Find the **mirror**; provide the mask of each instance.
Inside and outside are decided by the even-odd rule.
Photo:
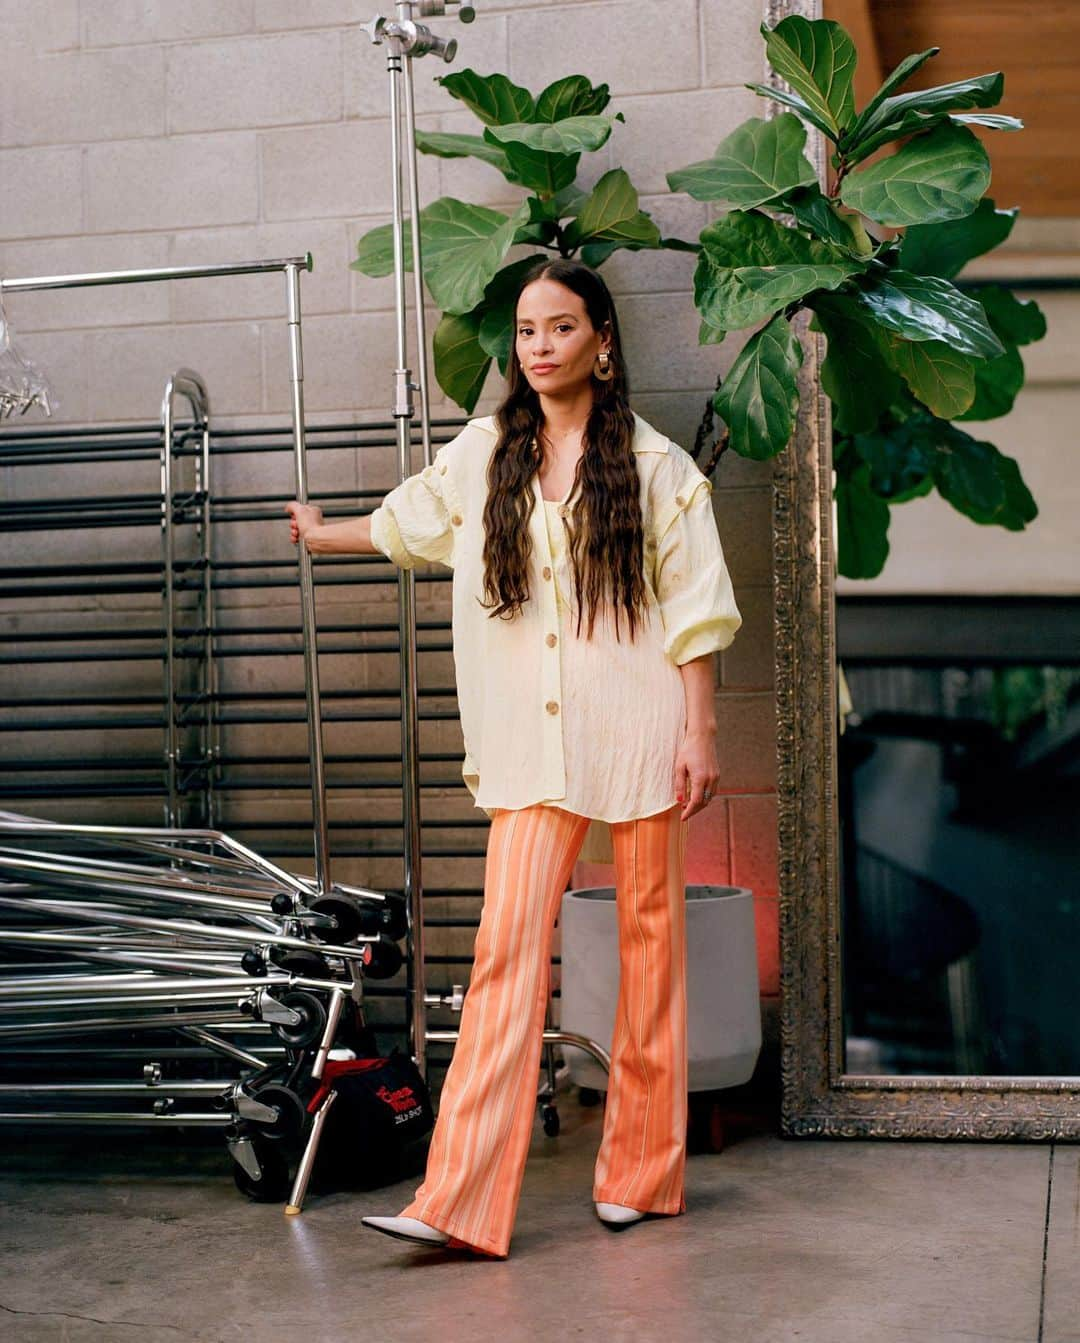
[[[1080,614],[1079,473],[1072,450],[1079,399],[1072,351],[1080,298],[1080,185],[1038,170],[1052,131],[1062,123],[1032,69],[984,15],[976,26],[968,8],[913,2],[895,33],[887,31],[892,6],[875,7],[872,29],[882,76],[908,52],[939,44],[943,51],[922,86],[1001,68],[1015,94],[1000,109],[1024,119],[1023,150],[989,139],[997,207],[1020,206],[1008,242],[965,266],[955,284],[1000,283],[1043,310],[1048,334],[1024,349],[1025,380],[1009,413],[959,426],[1015,459],[1040,511],[1022,530],[973,521],[935,491],[890,507],[888,559],[874,578],[838,577],[833,425],[829,400],[820,389],[826,338],[803,321],[799,419],[794,440],[775,462],[773,506],[778,764],[783,1130],[790,1135],[1003,1138],[1076,1137],[1080,1132],[1080,1040],[1075,1029],[1080,929]],[[792,12],[847,21],[843,5],[771,6],[769,24]],[[1032,51],[1061,42],[1061,32],[1032,14]],[[806,147],[823,181],[828,145],[812,136]]]

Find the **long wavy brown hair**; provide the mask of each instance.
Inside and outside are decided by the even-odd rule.
[[[526,286],[543,277],[560,283],[582,297],[588,319],[597,333],[609,324],[611,380],[590,379],[595,399],[583,432],[583,448],[571,489],[568,547],[577,601],[577,633],[580,638],[583,609],[588,608],[588,638],[592,636],[597,610],[601,602],[612,604],[618,640],[620,608],[625,612],[632,643],[639,618],[644,623],[647,602],[643,566],[643,529],[637,468],[633,451],[634,416],[629,404],[629,386],[614,303],[603,279],[591,267],[570,258],[543,259],[525,272],[515,298],[506,395],[494,415],[499,437],[487,470],[488,493],[484,513],[485,542],[483,551],[485,600],[477,599],[494,616],[511,620],[529,598],[528,561],[533,546],[527,523],[534,504],[532,482],[543,462],[542,436],[543,416],[539,398],[523,371],[516,351],[517,303]]]

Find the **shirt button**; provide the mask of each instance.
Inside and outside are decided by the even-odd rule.
[[[447,468],[446,463],[441,463],[438,467],[440,474],[446,474]]]
[[[542,575],[545,580],[550,580],[552,575],[551,567],[545,566],[542,571]]]
[[[546,642],[549,647],[554,647],[557,641],[555,633],[549,633],[546,637]]]
[[[684,506],[686,502],[685,498],[681,495],[676,495],[675,502],[680,508]]]
[[[563,504],[558,507],[558,514],[563,517],[566,517],[570,511],[569,505]]]
[[[455,514],[451,517],[451,521],[453,525],[458,526],[462,524],[462,520],[461,515]]]
[[[555,715],[558,711],[558,703],[552,700],[547,702],[546,708],[549,713]]]

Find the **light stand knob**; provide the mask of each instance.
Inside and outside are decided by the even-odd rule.
[[[461,0],[419,0],[418,8],[420,17],[434,17],[444,15],[452,5],[458,5],[458,16],[463,23],[472,23],[476,16],[476,11],[474,6]]]
[[[360,25],[361,30],[367,32],[373,44],[381,44],[383,38],[387,20],[384,15],[376,15],[368,23]]]

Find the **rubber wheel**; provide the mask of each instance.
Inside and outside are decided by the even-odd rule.
[[[554,1107],[544,1106],[542,1112],[542,1121],[545,1134],[550,1137],[558,1137],[560,1130],[560,1123],[558,1111]]]
[[[343,945],[352,942],[365,931],[365,924],[370,923],[370,914],[367,918],[357,902],[346,896],[332,893],[317,897],[309,907],[312,912],[332,916],[338,924],[335,928],[313,928],[313,933],[320,941],[332,945]],[[375,933],[378,929],[378,921],[370,931]]]
[[[273,1082],[264,1085],[253,1093],[254,1099],[263,1104],[278,1109],[278,1118],[271,1124],[265,1124],[255,1120],[248,1120],[253,1124],[257,1124],[259,1137],[276,1141],[296,1141],[303,1133],[308,1116],[302,1099],[295,1091],[281,1083]]]
[[[271,952],[271,958],[276,968],[283,972],[295,975],[326,980],[331,978],[330,966],[326,959],[317,952],[294,948],[275,948]]]
[[[401,950],[397,943],[381,935],[378,939],[367,944],[364,958],[362,962],[364,974],[374,980],[392,978],[402,966],[404,958]]]
[[[271,1031],[282,1043],[294,1048],[303,1049],[320,1040],[326,1024],[326,1011],[321,1001],[306,989],[288,990],[277,1001],[300,1014],[301,1020],[294,1025],[277,1022],[271,1023]]]
[[[236,1186],[246,1197],[256,1202],[279,1202],[287,1198],[291,1190],[291,1180],[288,1165],[279,1148],[272,1144],[253,1139],[253,1147],[262,1174],[257,1181],[237,1162],[233,1160],[233,1175]]]

